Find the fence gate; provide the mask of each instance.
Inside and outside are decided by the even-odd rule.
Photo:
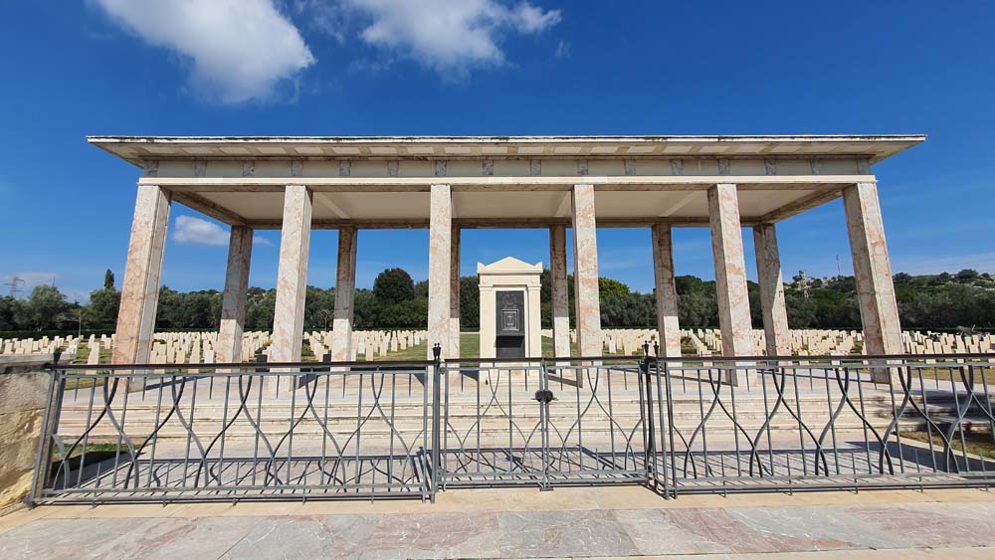
[[[439,478],[440,488],[534,485],[546,490],[555,486],[657,482],[654,474],[666,456],[655,451],[662,438],[652,436],[653,426],[662,419],[658,408],[646,400],[650,391],[659,391],[659,383],[648,384],[648,361],[606,358],[578,365],[567,360],[472,361],[445,364],[440,373],[441,399]]]

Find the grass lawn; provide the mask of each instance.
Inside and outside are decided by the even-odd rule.
[[[401,360],[427,360],[427,342],[423,341],[421,344],[381,356],[370,357],[370,361]],[[479,332],[461,332],[460,337],[460,357],[469,358],[479,358]],[[553,339],[542,336],[542,357],[553,357]],[[577,355],[576,344],[571,342],[571,355]],[[621,355],[620,352],[613,355]]]
[[[927,387],[934,386],[934,380],[938,381],[941,389],[949,389],[952,379],[955,386],[960,387],[964,385],[959,368],[964,367],[965,377],[967,373],[966,367],[971,364],[971,360],[964,360],[965,364],[954,364],[951,359],[948,367],[938,363],[935,367],[929,367],[913,368],[912,373],[912,382],[914,387],[918,385],[920,374]],[[988,385],[995,392],[995,367],[974,367],[974,383],[978,385],[984,383]],[[914,355],[909,360],[915,360]],[[903,375],[906,370],[902,369]]]
[[[967,445],[967,453],[992,459],[995,459],[995,441],[993,441],[992,434],[981,432],[965,432],[963,437]],[[924,431],[918,431],[914,432],[902,432],[900,436],[921,442],[928,443],[930,438],[928,433]],[[960,434],[955,434],[951,439],[951,448],[958,452],[963,452],[964,448]],[[932,443],[935,450],[942,450],[944,443],[942,438],[934,431],[932,435]]]

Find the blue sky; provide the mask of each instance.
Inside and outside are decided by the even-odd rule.
[[[927,143],[875,167],[895,272],[926,273],[974,268],[995,273],[993,174],[995,115],[995,48],[991,39],[995,2],[956,0],[840,0],[832,2],[741,0],[623,2],[542,0],[101,0],[11,1],[0,6],[0,282],[18,274],[31,285],[53,282],[76,300],[98,287],[108,266],[122,279],[138,170],[84,143],[87,134],[198,135],[659,134],[927,133]],[[810,276],[830,275],[851,270],[842,206],[839,201],[781,223],[779,233],[785,276],[804,268]],[[201,215],[174,205],[163,282],[176,289],[222,288],[226,250],[223,232],[176,226],[176,219]],[[403,266],[419,279],[427,275],[426,231],[362,231],[359,238],[358,285],[366,288],[384,266]],[[644,291],[653,288],[648,230],[600,230],[600,272]],[[465,231],[461,273],[475,274],[475,263],[513,255],[528,261],[549,261],[546,231]],[[713,277],[707,230],[688,229],[675,232],[677,273]],[[334,284],[336,233],[322,230],[313,236],[309,282],[323,287]],[[275,282],[279,233],[264,232],[254,251],[251,283],[268,288]],[[752,251],[752,236],[744,235],[748,256]]]

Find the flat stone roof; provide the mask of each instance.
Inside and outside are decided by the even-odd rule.
[[[708,188],[719,182],[735,182],[743,224],[774,223],[839,197],[846,185],[875,180],[869,166],[925,141],[925,135],[799,135],[790,136],[536,136],[228,137],[89,136],[90,143],[144,169],[139,184],[154,184],[170,191],[173,200],[221,221],[259,228],[280,228],[286,184],[306,184],[313,194],[313,228],[333,228],[348,224],[360,227],[428,227],[431,185],[441,181],[452,186],[453,218],[460,227],[539,227],[570,222],[571,190],[578,181],[594,185],[598,225],[605,227],[639,227],[657,222],[683,226],[703,226],[709,224]]]
[[[88,136],[88,142],[139,167],[146,160],[190,159],[321,158],[449,159],[476,158],[582,157],[599,158],[680,157],[722,157],[726,158],[776,156],[832,157],[839,156],[867,157],[871,163],[879,162],[923,142],[925,134],[905,135],[766,135],[762,136],[716,135],[657,136],[653,135],[606,136],[188,136]]]

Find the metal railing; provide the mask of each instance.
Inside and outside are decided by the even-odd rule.
[[[52,370],[52,390],[38,456],[33,503],[67,502],[418,498],[432,501],[437,491],[456,488],[525,485],[548,489],[563,485],[646,484],[667,497],[690,493],[994,485],[995,477],[995,420],[990,383],[995,382],[995,355],[766,358],[697,358],[611,357],[390,362],[104,366],[59,366]]]
[[[605,358],[580,361],[550,359],[536,360],[507,359],[461,360],[458,364],[448,363],[442,369],[443,410],[440,473],[442,488],[477,486],[535,485],[543,489],[558,485],[646,482],[643,433],[646,423],[640,397],[643,381],[638,358]]]
[[[428,466],[430,396],[424,381],[437,366],[431,362],[369,364],[284,364],[113,366],[63,366],[53,371],[52,417],[39,456],[37,501],[153,501],[407,497],[432,498]]]
[[[990,383],[995,382],[995,363],[991,355],[934,356],[814,357],[781,359],[751,358],[709,358],[706,363],[666,359],[652,360],[653,380],[662,385],[665,416],[662,434],[669,471],[657,475],[665,479],[672,493],[805,490],[961,486],[991,486],[995,481],[995,420]]]

